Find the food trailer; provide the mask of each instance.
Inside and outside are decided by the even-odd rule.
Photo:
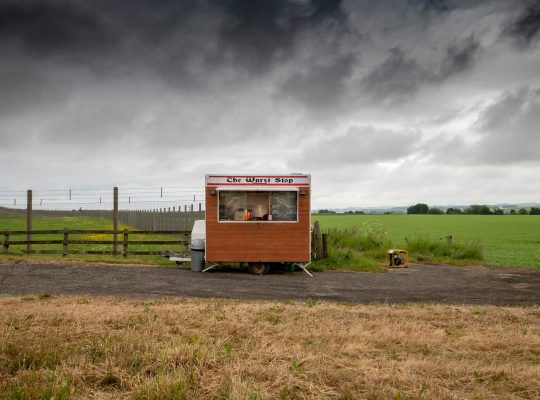
[[[249,273],[266,274],[273,263],[294,263],[306,271],[305,267],[311,262],[310,217],[311,176],[307,174],[267,175],[208,174],[205,180],[205,198],[206,204],[205,227],[205,261],[211,263],[234,262],[247,262]]]

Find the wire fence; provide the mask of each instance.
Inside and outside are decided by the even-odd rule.
[[[153,211],[169,209],[195,210],[204,209],[204,189],[200,187],[193,187],[182,186],[178,187],[127,187],[118,189],[118,210],[126,210]],[[43,210],[48,211],[112,210],[114,206],[113,189],[87,188],[78,188],[74,189],[48,189],[32,190],[33,201],[32,206],[35,211]],[[27,190],[0,190],[0,209],[23,210],[27,208]]]
[[[14,218],[67,217],[85,216],[108,219],[116,222],[144,230],[191,230],[194,221],[198,219],[204,219],[205,202],[203,189],[199,187],[127,187],[123,188],[105,189],[94,188],[23,190],[0,190],[0,218]]]

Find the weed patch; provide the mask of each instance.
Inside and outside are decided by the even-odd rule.
[[[341,229],[333,228],[328,230],[328,237],[329,249],[327,258],[313,263],[313,270],[320,271],[338,269],[343,269],[355,271],[376,272],[383,272],[387,270],[384,268],[387,251],[392,248],[397,247],[388,237],[384,228],[381,224],[373,223],[364,223],[361,228]],[[444,240],[427,238],[427,236],[418,235],[411,239],[407,239],[406,249],[412,261],[422,262],[443,263],[462,265],[481,262],[484,258],[484,248],[479,242],[454,242],[450,243]]]
[[[419,235],[407,241],[406,249],[412,257],[424,261],[436,261],[457,264],[480,262],[484,260],[484,247],[478,242],[470,242],[460,243],[452,242],[450,243],[445,240],[435,240],[431,239],[426,236]]]

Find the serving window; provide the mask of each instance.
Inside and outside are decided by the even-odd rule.
[[[236,191],[220,190],[218,198],[219,222],[236,221],[252,222],[255,221],[279,221],[298,222],[298,192],[289,190],[285,191]]]

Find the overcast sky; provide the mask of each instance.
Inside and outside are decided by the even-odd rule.
[[[540,202],[540,1],[397,0],[391,1],[289,0],[125,1],[1,0],[0,5],[0,190],[39,188],[82,188],[122,186],[203,186],[205,173],[303,172],[312,174],[314,208],[329,207],[407,205],[422,201],[431,204],[461,203]]]

